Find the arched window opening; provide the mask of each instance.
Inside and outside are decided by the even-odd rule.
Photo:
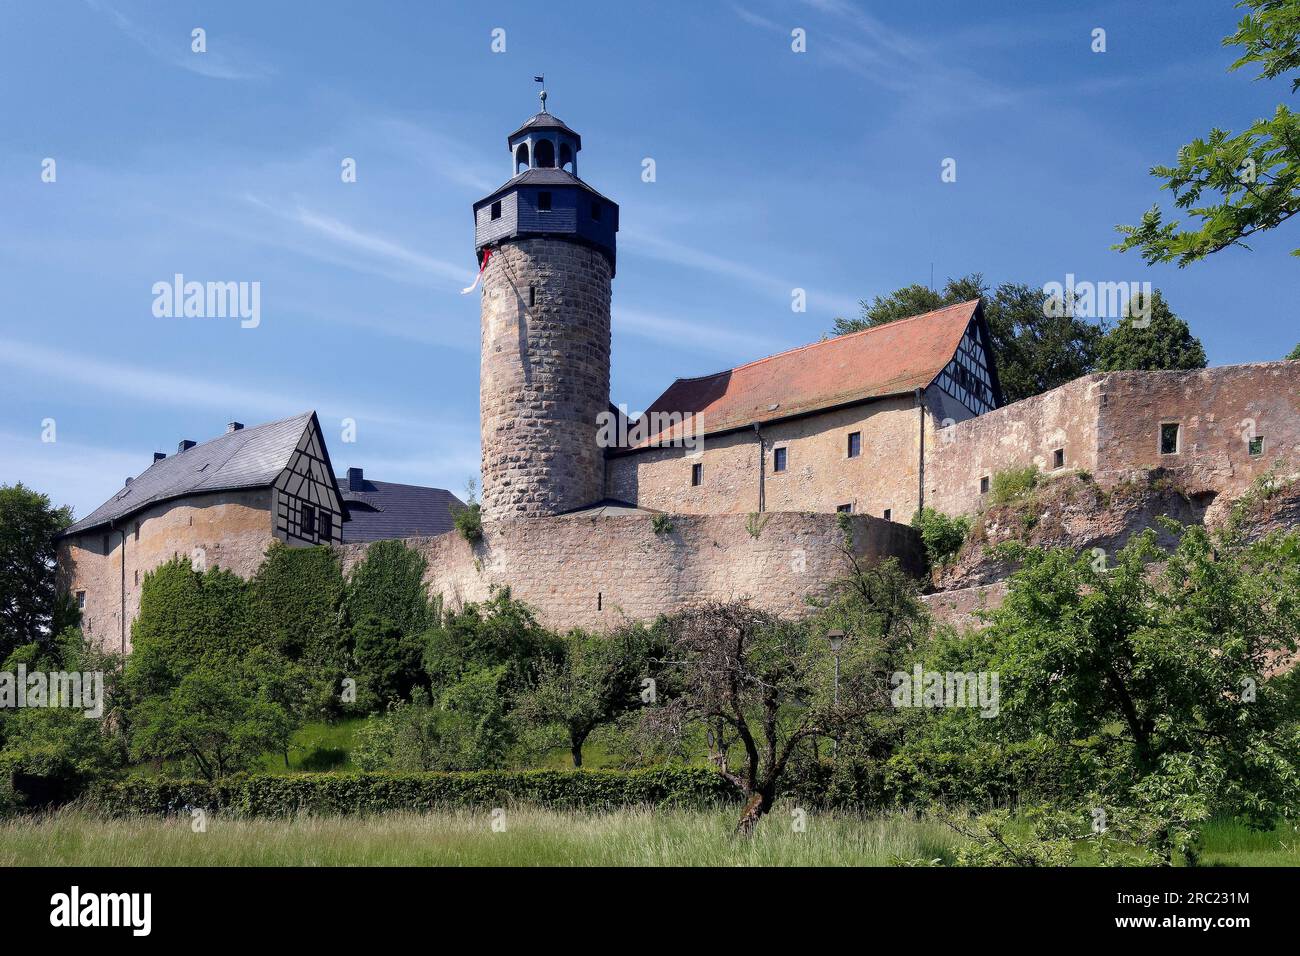
[[[529,168],[529,156],[527,143],[522,143],[516,148],[515,159],[515,175],[519,174],[520,172]]]
[[[561,169],[565,169],[571,173],[574,173],[573,164],[574,159],[572,149],[568,143],[562,143],[559,152],[559,165]]]
[[[536,143],[534,154],[535,164],[536,168],[553,168],[555,165],[555,156],[553,144],[548,140],[541,140]]]

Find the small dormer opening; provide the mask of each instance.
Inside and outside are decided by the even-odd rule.
[[[591,219],[598,222],[601,218],[601,204],[597,201],[593,201],[591,204]]]
[[[490,213],[490,219],[494,221],[500,219],[502,210],[501,201],[497,200],[491,204]]]
[[[553,168],[555,165],[555,150],[554,145],[550,140],[542,139],[537,142],[534,148],[534,162],[535,168]]]
[[[527,143],[520,143],[515,152],[515,175],[529,168],[529,152]]]
[[[552,210],[552,194],[548,191],[540,191],[537,197],[537,208],[539,212],[543,211],[548,212]]]

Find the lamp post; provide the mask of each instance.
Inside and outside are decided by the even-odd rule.
[[[828,632],[827,637],[834,659],[833,707],[838,708],[838,692],[840,661],[839,653],[843,645],[845,635],[842,630],[835,629]],[[838,754],[838,738],[832,738],[832,750],[834,756]]]

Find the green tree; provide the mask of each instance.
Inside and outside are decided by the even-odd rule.
[[[428,681],[423,666],[424,641],[421,634],[407,634],[386,618],[380,618],[372,615],[353,626],[354,652],[362,695],[361,703],[367,710],[374,709],[392,700],[407,700],[417,686],[428,686]]]
[[[965,516],[950,516],[926,506],[915,514],[910,525],[919,531],[930,563],[932,567],[940,567],[957,554],[965,541],[970,529],[970,519]]]
[[[1092,554],[1021,549],[1022,568],[1012,576],[1006,600],[993,615],[985,646],[992,652],[985,666],[999,673],[1002,693],[998,733],[1039,734],[1064,746],[1089,738],[1113,738],[1121,765],[1110,781],[1112,799],[1185,822],[1212,813],[1239,815],[1269,828],[1296,803],[1300,740],[1284,684],[1272,676],[1276,661],[1291,658],[1300,642],[1300,534],[1247,543],[1232,533],[1180,528],[1177,546],[1167,552],[1155,547],[1155,531],[1142,533],[1103,567]]]
[[[4,658],[18,646],[31,643],[46,645],[66,626],[76,623],[75,615],[59,597],[57,581],[55,536],[72,522],[71,510],[67,507],[53,508],[48,497],[20,484],[0,486],[0,659]]]
[[[1273,229],[1300,211],[1300,116],[1280,104],[1271,118],[1258,120],[1237,135],[1214,127],[1206,138],[1197,138],[1180,149],[1176,166],[1155,166],[1150,174],[1165,181],[1160,188],[1171,191],[1175,206],[1200,222],[1184,228],[1178,220],[1166,222],[1158,204],[1145,213],[1138,226],[1122,225],[1116,228],[1125,237],[1115,248],[1122,250],[1136,249],[1148,263],[1176,261],[1183,267],[1230,246],[1246,246],[1245,240],[1257,233]],[[1233,35],[1224,38],[1223,45],[1241,47],[1244,52],[1230,65],[1232,71],[1253,63],[1260,67],[1259,79],[1282,78],[1300,69],[1300,2],[1296,0],[1242,0],[1236,5],[1249,10]],[[1292,77],[1290,93],[1300,89],[1300,77]]]
[[[541,726],[553,725],[562,731],[575,768],[582,766],[584,744],[591,733],[600,726],[612,723],[624,714],[640,706],[641,679],[650,673],[649,651],[651,646],[648,633],[639,626],[629,625],[612,634],[595,634],[580,630],[571,631],[563,640],[563,654],[558,660],[544,659],[539,665],[536,683],[520,702],[517,712],[522,719]]]
[[[861,318],[835,320],[834,334],[847,334],[974,299],[984,299],[984,315],[989,326],[992,352],[1006,401],[1016,401],[1054,388],[1091,371],[1100,329],[1090,322],[1046,308],[1048,297],[1041,288],[1007,282],[990,291],[982,276],[977,273],[948,281],[941,293],[918,285],[907,286],[884,297],[878,296],[870,303],[863,301]]]
[[[400,540],[377,541],[370,545],[363,560],[354,567],[347,584],[346,601],[349,617],[355,622],[364,621],[371,618],[388,621],[404,635],[419,635],[435,623],[437,608],[429,597],[424,578],[428,562],[421,553]]]
[[[210,781],[251,768],[267,749],[283,753],[297,724],[290,713],[272,699],[261,682],[265,675],[250,674],[235,666],[220,668],[204,665],[187,673],[170,692],[145,698],[134,708],[130,751],[135,759],[180,760],[186,770],[194,770]]]
[[[1295,361],[1300,359],[1300,344],[1298,344],[1286,358],[1288,360]]]
[[[1130,309],[1130,314],[1103,335],[1097,347],[1096,371],[1152,370],[1187,370],[1205,368],[1207,364],[1206,353],[1200,341],[1192,334],[1188,325],[1171,311],[1160,292],[1156,289],[1148,305],[1150,313],[1143,318],[1135,308]]]
[[[523,689],[535,679],[539,662],[545,659],[558,659],[561,652],[558,637],[537,623],[535,616],[527,605],[512,598],[509,588],[497,588],[487,601],[467,604],[459,610],[451,611],[425,635],[425,664],[435,697],[454,684],[470,671],[505,665],[504,686],[513,692]]]

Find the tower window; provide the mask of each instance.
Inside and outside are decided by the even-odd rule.
[[[1058,448],[1053,451],[1053,469],[1059,469],[1065,466],[1064,448]]]
[[[847,458],[855,458],[861,455],[861,432],[853,432],[848,434],[847,439]]]
[[[517,175],[521,170],[521,168],[526,170],[529,166],[529,159],[528,144],[522,143],[516,148],[515,161],[515,171]]]
[[[979,489],[981,494],[985,494],[989,492],[990,488],[990,480],[989,476],[984,476],[980,478]]]
[[[551,141],[543,139],[537,142],[534,147],[535,168],[553,168],[555,165],[555,153],[554,146]]]
[[[1160,454],[1164,455],[1180,453],[1180,425],[1176,423],[1163,423],[1160,427]]]
[[[559,165],[561,169],[568,168],[572,173],[573,157],[573,153],[569,143],[561,143],[559,153]]]
[[[301,536],[307,538],[314,536],[316,531],[316,512],[313,506],[307,505],[303,505],[301,511]]]
[[[529,285],[529,307],[532,308],[536,306],[536,287],[533,285]]]
[[[836,509],[837,513],[850,514],[853,512],[853,505],[850,503],[838,505]]]
[[[882,516],[884,520],[888,521],[892,521],[892,509],[887,508],[883,510]]]
[[[599,202],[593,201],[591,205],[591,218],[595,221],[599,221],[601,218],[601,205]]]
[[[84,610],[86,603],[84,590],[76,591],[76,603],[79,610]]]
[[[691,467],[691,486],[701,486],[703,482],[703,467],[702,463],[694,463]]]
[[[549,212],[552,208],[552,194],[548,191],[543,191],[538,193],[537,204],[537,208],[539,212]]]
[[[501,216],[501,201],[497,200],[491,204],[490,215],[491,220],[498,220]]]
[[[1248,452],[1250,456],[1255,457],[1262,455],[1264,447],[1264,440],[1263,436],[1256,436],[1249,439],[1248,444]]]
[[[783,447],[774,450],[773,467],[774,472],[782,472],[786,471],[787,465],[787,449]]]

